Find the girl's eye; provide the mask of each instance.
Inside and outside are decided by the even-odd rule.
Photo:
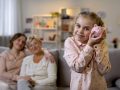
[[[88,31],[91,30],[87,27],[86,27],[83,29]]]

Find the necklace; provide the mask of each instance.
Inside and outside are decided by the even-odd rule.
[[[14,61],[15,60],[20,56],[18,55],[21,53],[16,54],[11,51],[10,50],[10,55]]]

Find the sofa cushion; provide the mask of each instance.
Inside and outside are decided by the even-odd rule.
[[[4,51],[5,50],[10,49],[8,47],[0,46],[0,53]]]
[[[65,60],[63,57],[64,51],[62,50],[60,50],[59,53],[58,68],[58,81],[57,82],[58,86],[62,86],[66,87],[70,86],[70,77],[71,73],[70,75],[70,69]]]
[[[59,61],[58,55],[59,57],[58,50],[54,49],[52,50],[50,50],[50,52],[54,57],[56,61],[57,65],[58,63],[58,59]]]
[[[70,90],[70,87],[57,87],[57,90]]]
[[[120,79],[117,79],[115,83],[118,88],[120,89]]]
[[[107,86],[108,88],[113,86],[112,83],[112,81],[107,80]]]
[[[110,72],[105,75],[105,77],[108,83],[111,84],[112,82],[112,86],[116,86],[115,85],[116,78],[117,80],[120,76],[120,72],[118,70],[120,67],[120,49],[110,49],[109,52],[110,62],[112,67]]]
[[[70,87],[61,87],[49,86],[42,86],[38,85],[40,86],[35,86],[34,89],[31,90],[70,90]]]
[[[36,86],[31,90],[58,90],[56,86],[46,86],[42,85],[38,85]]]
[[[120,90],[119,88],[115,87],[111,87],[111,88],[106,89],[108,90]]]

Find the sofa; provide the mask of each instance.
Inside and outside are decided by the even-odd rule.
[[[66,62],[63,57],[64,50],[62,49],[59,50],[55,49],[54,50],[50,50],[51,52],[54,56],[56,60],[57,64],[57,69],[58,73],[57,74],[57,87],[53,89],[51,87],[47,86],[45,86],[47,87],[43,89],[37,88],[34,90],[70,90],[70,70]],[[110,63],[111,61],[112,68],[110,72],[105,75],[105,78],[107,82],[108,88],[108,90],[120,90],[120,78],[119,80],[120,76],[120,69],[119,71],[120,65],[120,49],[109,49]],[[0,53],[5,50],[9,48],[4,47],[0,47]],[[117,81],[117,85],[116,83]]]

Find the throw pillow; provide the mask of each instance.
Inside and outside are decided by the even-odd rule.
[[[117,79],[115,83],[115,84],[119,89],[120,87],[120,79]]]

